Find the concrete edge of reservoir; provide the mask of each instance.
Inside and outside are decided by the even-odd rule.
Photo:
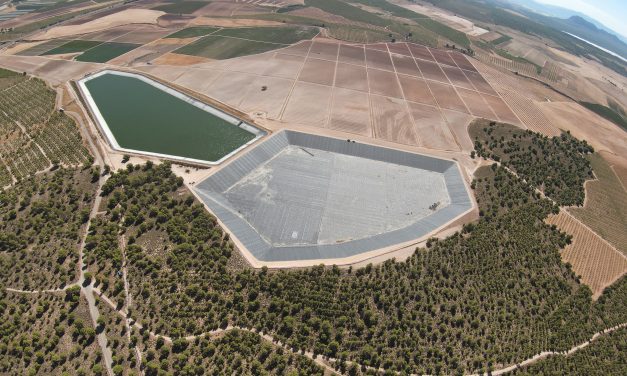
[[[364,143],[356,143],[331,137],[315,135],[283,129],[251,148],[247,152],[228,162],[193,188],[194,193],[204,204],[207,209],[216,216],[220,224],[230,235],[233,241],[253,267],[267,266],[274,268],[300,267],[324,264],[346,265],[379,256],[424,240],[443,229],[452,222],[461,218],[473,210],[476,205],[471,196],[466,182],[463,178],[458,163],[453,160],[403,151]],[[334,244],[291,246],[272,246],[239,214],[229,204],[221,194],[224,189],[234,184],[249,173],[272,158],[289,145],[296,145],[304,147],[435,171],[441,173],[444,177],[450,199],[450,204],[419,220],[403,228],[360,239]]]
[[[225,161],[256,142],[268,133],[256,127],[188,95],[165,85],[141,74],[108,69],[105,69],[76,81],[81,95],[85,100],[88,108],[94,117],[95,121],[113,150],[147,156],[161,158],[178,162],[209,166],[219,165]],[[249,141],[225,155],[216,161],[210,161],[140,150],[125,148],[120,145],[113,134],[85,83],[89,81],[106,74],[110,74],[134,78],[142,81],[154,87],[186,102],[202,110],[222,119],[231,124],[252,133],[255,137]]]

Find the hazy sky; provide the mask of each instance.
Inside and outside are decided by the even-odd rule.
[[[587,15],[602,23],[606,26],[619,33],[623,36],[627,38],[627,24],[624,19],[627,18],[627,0],[539,0],[535,0],[542,3],[560,6],[569,9],[578,11]]]

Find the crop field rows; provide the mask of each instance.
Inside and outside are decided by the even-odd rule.
[[[559,135],[561,132],[557,127],[553,126],[541,110],[536,104],[533,99],[522,94],[519,85],[514,78],[508,76],[504,73],[492,67],[482,64],[478,64],[480,71],[501,96],[502,98],[526,127],[534,131],[540,132],[546,135],[551,136]],[[520,124],[513,122],[509,122],[513,124]]]
[[[472,146],[472,142],[460,138],[473,115],[518,124],[516,116],[466,57],[459,53],[433,49],[418,45],[404,43],[360,45],[353,45],[316,41],[304,41],[276,52],[202,64],[187,69],[173,79],[175,83],[209,96],[246,112],[264,112],[271,118],[297,124],[331,129],[378,138],[392,142],[446,150],[458,150]],[[156,67],[147,71],[160,72]]]
[[[312,39],[319,31],[313,28],[295,27],[278,27],[270,28],[266,27],[226,28],[219,29],[193,42],[174,51],[175,53],[202,57],[221,60],[247,55],[256,54],[284,47],[304,39]]]
[[[560,82],[563,78],[562,68],[557,64],[551,62],[547,60],[544,65],[541,74],[541,76],[547,79],[556,83]]]
[[[614,171],[600,155],[595,155],[590,157],[593,169],[598,180],[586,182],[586,201],[584,207],[578,207],[568,208],[569,213],[591,228],[597,234],[606,240],[627,256],[627,193]]]
[[[151,25],[124,25],[117,27],[84,35],[71,40],[63,39],[55,39],[37,45],[17,53],[17,55],[24,56],[51,56],[61,54],[78,54],[73,58],[77,61],[90,62],[106,62],[144,45],[149,44],[171,34],[172,30],[155,27]]]
[[[503,90],[501,94],[503,98],[511,107],[529,129],[550,136],[556,136],[562,132],[553,126],[540,110],[536,106],[532,100],[514,91],[507,90]]]
[[[539,73],[534,65],[522,62],[511,60],[490,54],[487,54],[479,52],[474,56],[480,61],[492,67],[507,70],[511,72],[523,74],[543,82],[547,82],[554,86],[558,86],[565,90],[567,84],[564,79],[564,71],[558,65],[547,60],[542,68],[542,71]]]
[[[87,162],[89,158],[89,153],[82,143],[82,139],[74,122],[64,114],[54,112],[55,93],[45,85],[43,81],[36,79],[27,79],[1,92],[2,100],[0,104],[0,136],[4,140],[0,146],[0,159],[5,165],[0,165],[0,185],[5,186],[16,180],[23,179],[47,168],[53,163],[58,163],[68,166],[76,166]]]
[[[605,241],[592,231],[583,225],[573,217],[562,210],[558,215],[549,216],[547,223],[557,226],[560,230],[572,235],[572,244],[568,245],[561,253],[563,261],[571,264],[575,273],[581,276],[582,282],[589,286],[593,293],[593,297],[597,298],[602,293],[603,289],[611,284],[627,272],[627,259]]]
[[[474,56],[479,60],[487,64],[505,69],[514,72],[518,72],[526,75],[532,77],[537,77],[537,71],[534,65],[511,60],[499,57],[491,54],[487,54],[479,52]]]

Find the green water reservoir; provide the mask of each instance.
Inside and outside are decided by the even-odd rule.
[[[96,106],[101,116],[100,122],[102,127],[110,131],[108,138],[112,135],[120,148],[143,152],[155,153],[210,162],[217,161],[257,137],[256,129],[249,127],[250,131],[239,126],[239,121],[211,107],[215,114],[210,113],[206,108],[200,108],[192,103],[206,106],[186,96],[140,76],[107,72],[103,74],[85,79],[82,83],[89,93],[94,102],[88,100],[92,107]]]

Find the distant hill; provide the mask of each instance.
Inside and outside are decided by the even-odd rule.
[[[599,29],[615,36],[624,43],[627,43],[627,37],[623,36],[617,32],[606,26],[604,24],[585,14],[577,11],[549,4],[545,4],[532,0],[509,0],[507,1],[513,4],[520,5],[542,15],[564,19],[569,19],[574,16],[581,18],[592,24]]]
[[[627,58],[627,43],[624,42],[615,35],[599,28],[594,24],[579,16],[572,16],[567,19],[563,19],[552,17],[548,20],[544,20],[544,24],[551,25],[554,27],[578,36],[589,41],[614,52],[620,55],[624,58]]]
[[[627,46],[626,39],[597,21],[586,15],[579,12],[556,6],[548,5],[539,3],[533,0],[506,0],[511,6],[531,19],[550,27],[576,35],[591,42],[614,52],[620,55],[624,58],[627,58]]]

